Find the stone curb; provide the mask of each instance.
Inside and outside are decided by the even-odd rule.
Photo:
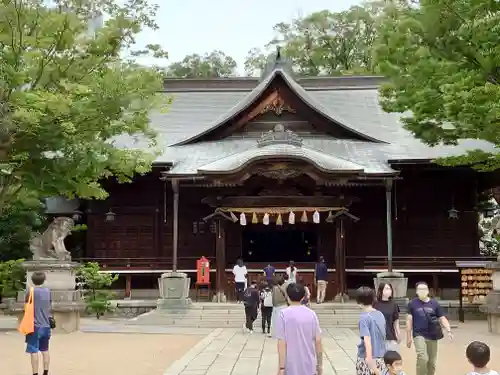
[[[218,327],[199,342],[192,348],[181,358],[177,360],[170,366],[166,369],[163,375],[179,375],[189,364],[193,360],[205,349],[209,346],[214,339],[222,333],[223,329]]]

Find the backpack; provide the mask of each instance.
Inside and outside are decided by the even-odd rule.
[[[271,290],[264,290],[261,297],[263,301],[263,306],[266,307],[273,307],[272,292]]]

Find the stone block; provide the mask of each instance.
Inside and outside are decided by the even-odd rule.
[[[41,260],[37,261],[27,261],[23,263],[23,265],[27,273],[27,285],[28,287],[32,286],[31,277],[34,272],[42,272],[46,274],[46,279],[44,286],[51,289],[53,291],[74,291],[76,287],[76,271],[79,266],[79,264],[75,262],[62,261],[56,260]]]
[[[391,272],[381,272],[383,273],[378,273],[376,278],[374,278],[374,285],[376,290],[381,282],[390,283],[393,288],[393,298],[406,298],[407,296],[408,283],[408,279],[403,276],[405,275],[401,273]]]

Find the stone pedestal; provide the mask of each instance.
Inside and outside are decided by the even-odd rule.
[[[78,268],[79,264],[75,262],[52,260],[40,260],[38,261],[27,261],[23,263],[23,265],[27,273],[27,287],[32,286],[31,277],[34,272],[42,272],[46,274],[46,279],[44,286],[54,291],[74,291],[76,287],[76,269]]]
[[[378,273],[374,279],[375,290],[377,290],[381,282],[388,283],[392,285],[393,289],[393,298],[398,300],[403,299],[407,300],[407,291],[408,279],[404,277],[404,274],[395,272],[381,272],[383,273]]]
[[[225,303],[227,302],[227,298],[224,292],[222,291],[215,293],[212,299],[213,302],[220,303]]]
[[[492,277],[493,288],[486,297],[484,303],[479,309],[487,314],[488,326],[489,333],[500,334],[500,261],[492,262],[493,263],[486,264],[486,268],[489,268],[493,270]]]
[[[160,299],[158,299],[157,304],[158,309],[174,307],[182,307],[190,305],[191,301],[189,297],[190,278],[188,278],[186,273],[174,272],[168,272],[161,275],[161,277],[158,281],[159,283]]]
[[[334,302],[342,302],[340,303],[348,302],[349,300],[349,296],[345,293],[338,293],[334,298]]]
[[[32,287],[31,277],[34,272],[43,272],[46,276],[46,280],[43,286],[51,289],[52,307],[52,313],[56,323],[55,333],[71,333],[79,330],[80,324],[80,313],[86,308],[80,292],[75,290],[76,286],[76,270],[79,264],[75,262],[61,261],[52,259],[50,260],[28,261],[23,264],[27,272],[27,288]],[[23,291],[18,294],[17,302],[11,308],[11,312],[17,314],[20,320],[22,315],[26,292]]]

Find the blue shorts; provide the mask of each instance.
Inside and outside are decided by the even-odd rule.
[[[51,329],[48,327],[35,327],[34,333],[27,335],[25,341],[27,345],[26,348],[26,353],[33,353],[44,352],[49,350],[49,342],[51,335]]]

